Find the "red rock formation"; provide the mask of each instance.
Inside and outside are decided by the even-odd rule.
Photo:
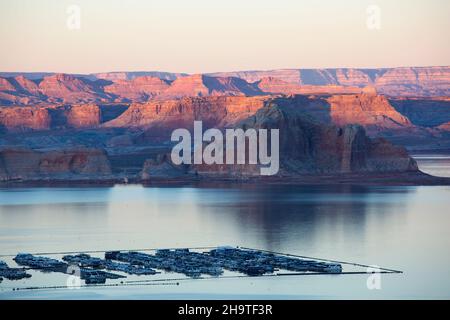
[[[42,98],[35,83],[27,79],[23,76],[16,76],[18,77],[8,79],[0,77],[0,102],[9,105],[26,105],[40,102]]]
[[[100,124],[101,120],[101,113],[100,109],[97,105],[91,104],[87,104],[83,105],[74,105],[69,108],[66,112],[66,117],[67,121],[66,125],[73,128],[91,128],[96,127]]]
[[[266,71],[247,71],[216,73],[210,74],[213,76],[230,76],[239,77],[250,82],[255,82],[267,77],[273,77],[289,83],[300,85],[313,85],[317,86],[330,85],[338,85],[363,87],[369,85],[374,85],[380,93],[386,94],[392,96],[446,96],[450,95],[450,66],[444,66],[442,67],[416,67],[394,68],[364,69],[347,68],[333,69],[286,69]]]
[[[274,102],[259,110],[256,114],[239,125],[248,128],[280,128],[280,160],[284,169],[288,172],[306,174],[317,173],[321,174],[328,173],[390,172],[417,171],[417,165],[402,147],[395,147],[384,140],[372,140],[367,136],[363,127],[356,125],[348,125],[341,127],[319,124],[311,120],[300,110],[294,106],[279,106]]]
[[[132,72],[97,74],[83,77],[63,74],[56,74],[44,77],[39,85],[21,76],[14,78],[0,78],[0,104],[61,103],[120,102],[126,101],[141,102],[156,98],[161,99],[217,95],[238,96],[242,95],[251,96],[267,93],[276,94],[328,94],[359,93],[360,88],[373,85],[380,93],[394,97],[412,96],[417,97],[450,97],[450,67],[420,67],[422,68],[362,69],[289,69],[266,71],[251,71],[220,73],[205,75],[190,75],[155,72]],[[108,79],[114,82],[107,84],[105,80],[92,81],[92,79]]]
[[[167,90],[164,91],[159,98],[169,99],[185,97],[202,97],[212,95],[214,96],[219,95],[235,96],[252,95],[257,95],[261,93],[258,89],[241,79],[233,77],[211,77],[199,74],[195,75],[179,78],[174,81]]]
[[[326,94],[351,94],[360,93],[361,89],[357,87],[334,85],[319,85],[315,86],[311,85],[299,85],[291,83],[286,82],[277,78],[271,77],[263,78],[260,81],[256,82],[257,87],[263,92],[269,94],[283,94],[287,95],[296,94],[317,94],[321,95]]]
[[[372,90],[366,87],[365,91],[370,93],[336,95],[325,97],[315,97],[299,95],[291,97],[282,97],[274,99],[278,105],[289,105],[294,106],[303,112],[310,115],[319,121],[330,124],[341,126],[349,124],[358,124],[364,127],[368,131],[370,135],[376,135],[380,133],[392,132],[396,130],[409,130],[414,129],[414,125],[404,116],[394,108],[386,97],[377,94]]]
[[[99,79],[109,80],[115,82],[118,80],[132,80],[136,78],[145,76],[150,77],[155,77],[161,79],[161,80],[172,81],[180,77],[186,76],[189,74],[181,73],[162,72],[154,71],[140,71],[136,72],[115,72],[97,73],[89,75]]]
[[[417,165],[413,159],[409,157],[405,149],[401,147],[397,147],[382,139],[372,140],[367,136],[363,127],[356,125],[347,125],[342,127],[320,124],[314,121],[298,108],[291,105],[278,106],[275,101],[256,111],[255,115],[237,123],[236,127],[248,129],[279,129],[280,169],[278,175],[283,176],[360,174],[400,173],[411,172],[418,172]],[[146,162],[141,173],[142,179],[149,179],[161,177],[176,178],[194,174],[200,178],[205,177],[240,178],[252,176],[260,176],[260,165],[217,164],[211,165],[202,164],[177,166],[173,164],[168,156],[162,155],[161,157]]]
[[[386,71],[382,76],[376,79],[374,83],[378,90],[383,93],[392,96],[429,96],[450,95],[450,68],[444,69],[435,67],[433,68],[397,68]]]
[[[42,81],[39,84],[39,89],[42,94],[48,97],[49,102],[78,103],[83,103],[97,101],[102,99],[103,95],[102,93],[97,91],[94,87],[85,80],[66,74],[54,74],[56,75],[44,77]]]
[[[111,173],[110,165],[105,152],[99,149],[85,148],[80,148],[64,150],[46,151],[36,151],[28,149],[9,147],[0,148],[0,180],[4,181],[21,179],[26,180],[64,179],[64,180],[93,178],[98,179]]]
[[[14,78],[15,80],[22,90],[32,95],[34,95],[39,96],[40,94],[38,85],[34,82],[26,78],[22,75],[21,75]]]
[[[368,85],[372,83],[372,80],[368,74],[361,70],[353,69],[337,69],[336,72],[336,79],[338,84],[345,86],[350,86],[363,87]]]
[[[326,100],[331,104],[330,113],[333,123],[337,125],[358,124],[367,127],[373,126],[385,128],[395,128],[412,126],[409,120],[398,112],[395,109],[389,102],[386,97],[370,93],[371,94],[349,95],[336,95],[329,98]]]
[[[213,96],[209,97],[185,98],[179,100],[151,101],[145,104],[134,104],[119,117],[104,124],[105,127],[142,127],[161,126],[168,130],[175,128],[182,127],[190,128],[193,124],[193,120],[203,120],[205,125],[214,126],[224,126],[245,118],[254,113],[263,106],[268,97],[238,97]]]
[[[148,100],[160,94],[168,88],[169,84],[165,81],[155,77],[142,76],[144,77],[138,77],[131,80],[118,80],[112,84],[104,87],[105,92],[117,95],[120,99],[124,99],[135,102],[143,102]]]
[[[198,75],[194,75],[186,77],[179,78],[174,81],[173,82],[168,90],[165,91],[163,95],[164,98],[178,98],[188,96],[205,96],[209,95],[209,90],[206,86],[203,81],[203,76],[199,74]]]
[[[6,78],[0,77],[0,91],[15,91],[15,88]]]
[[[49,115],[48,110],[44,108],[32,107],[2,107],[0,110],[0,126],[9,131],[17,131],[40,130],[46,130],[50,128],[51,119]]]

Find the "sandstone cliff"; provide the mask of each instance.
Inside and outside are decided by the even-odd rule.
[[[136,102],[143,102],[148,100],[160,94],[164,91],[169,87],[169,83],[156,77],[144,76],[141,77],[137,77],[132,80],[117,80],[113,83],[104,87],[105,92],[117,96],[119,100],[122,100]]]
[[[342,126],[349,124],[358,124],[364,127],[369,134],[374,135],[391,132],[398,130],[411,130],[415,129],[413,124],[393,107],[387,98],[367,88],[364,93],[358,94],[341,94],[322,97],[315,97],[300,95],[289,97],[282,97],[273,99],[280,105],[294,106],[318,120],[324,123]]]
[[[101,120],[101,113],[100,109],[97,105],[91,104],[87,104],[85,105],[74,105],[69,107],[66,111],[66,126],[73,128],[95,128],[100,124]]]
[[[16,132],[37,131],[66,128],[95,128],[101,123],[101,110],[97,105],[91,104],[85,104],[81,105],[58,106],[44,107],[4,107],[0,108],[0,131]]]
[[[356,87],[352,86],[346,86],[330,84],[328,85],[301,85],[287,82],[278,78],[272,77],[265,77],[255,83],[260,90],[265,93],[280,94],[290,95],[295,94],[353,94],[361,92],[361,88]]]
[[[321,173],[394,172],[416,171],[417,167],[414,160],[409,157],[406,151],[401,147],[396,147],[384,140],[372,140],[367,136],[363,127],[356,125],[334,126],[320,124],[304,114],[299,109],[292,106],[281,106],[273,103],[258,111],[255,115],[238,125],[247,128],[280,128],[280,158],[283,168],[289,172],[304,173]]]
[[[178,100],[153,101],[143,104],[132,104],[125,112],[115,119],[105,123],[103,127],[160,127],[167,131],[171,131],[176,128],[184,127],[191,128],[194,120],[203,120],[205,127],[216,126],[222,127],[228,124],[234,123],[255,113],[260,108],[263,106],[268,97],[239,97],[213,96],[209,97],[185,98]]]
[[[264,71],[248,71],[190,75],[159,72],[125,72],[85,75],[53,74],[1,73],[5,75],[14,75],[14,77],[0,77],[0,103],[9,105],[13,104],[58,103],[71,104],[109,102],[144,102],[150,99],[172,99],[186,97],[199,97],[220,95],[233,96],[253,96],[267,93],[274,94],[326,94],[359,93],[360,89],[369,86],[374,86],[380,93],[393,97],[448,97],[450,93],[450,66],[441,67],[420,67],[398,68],[362,69],[341,68],[337,69],[291,69]],[[43,78],[36,78],[39,74]]]
[[[39,91],[48,98],[47,100],[53,103],[57,102],[70,103],[83,103],[97,101],[104,99],[106,100],[106,95],[87,80],[82,79],[66,74],[54,74],[56,75],[45,77],[39,84]]]
[[[38,180],[59,179],[63,180],[84,179],[99,179],[111,174],[110,164],[105,152],[99,149],[85,148],[45,151],[37,151],[28,149],[13,147],[4,147],[0,149],[0,181],[19,180]]]
[[[320,124],[293,105],[278,105],[273,101],[246,119],[238,122],[235,127],[245,129],[279,129],[280,165],[279,176],[362,174],[370,174],[418,172],[417,166],[414,160],[410,158],[404,148],[395,146],[383,139],[371,139],[367,136],[363,127],[356,125],[337,126]],[[177,177],[185,175],[195,175],[199,177],[212,177],[240,178],[254,176],[260,176],[260,165],[231,165],[227,164],[219,165],[191,165],[186,168],[173,165],[168,157],[164,156],[157,159],[146,162],[140,177],[144,179],[151,179],[165,174],[169,177]]]
[[[340,125],[351,124],[359,124],[366,127],[370,127],[395,128],[412,126],[412,125],[408,118],[402,115],[391,105],[386,97],[380,95],[363,93],[358,95],[336,95],[329,98],[327,100],[331,107],[330,110],[330,114],[334,124]]]
[[[363,87],[369,85],[374,85],[380,93],[392,96],[446,96],[450,95],[450,66],[443,66],[441,67],[412,67],[368,69],[346,68],[316,69],[284,69],[264,71],[246,71],[215,73],[211,74],[213,76],[229,76],[238,77],[250,82],[255,82],[268,77],[276,78],[289,83],[300,85],[308,85],[319,86],[334,85]]]
[[[44,108],[34,107],[2,107],[0,110],[0,131],[18,131],[41,130],[46,130],[50,128],[51,119],[48,110]]]
[[[217,96],[221,95],[230,96],[252,96],[261,94],[261,92],[255,87],[244,80],[234,77],[211,77],[199,74],[183,77],[177,79],[163,92],[161,94],[160,98],[169,99],[188,97],[194,97]]]

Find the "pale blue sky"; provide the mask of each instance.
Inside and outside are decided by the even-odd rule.
[[[326,67],[373,67],[450,65],[450,0],[356,0],[341,1],[331,0],[157,0],[95,0],[0,0],[0,35],[2,46],[0,57],[0,71],[48,71],[82,73],[109,71],[157,70],[189,73],[256,69]],[[69,4],[78,4],[81,9],[81,30],[69,30],[66,25],[67,16],[66,9]],[[366,25],[367,16],[366,9],[371,4],[377,4],[381,11],[381,30],[369,30]]]

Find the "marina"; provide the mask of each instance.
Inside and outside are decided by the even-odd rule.
[[[83,286],[98,285],[135,285],[161,281],[176,281],[194,279],[250,277],[301,275],[334,275],[367,273],[363,270],[355,271],[354,266],[364,267],[364,265],[354,263],[333,261],[324,259],[303,257],[249,248],[225,246],[219,247],[195,248],[147,249],[139,250],[123,250],[83,253],[66,253],[58,259],[36,254],[20,253],[11,259],[21,268],[10,268],[6,262],[0,260],[0,276],[11,281],[24,279],[33,277],[28,271],[34,270],[45,274],[52,273],[64,274],[68,277],[74,276],[85,282],[78,284]],[[400,273],[401,271],[386,269],[379,269],[384,273]],[[140,279],[123,280],[131,276],[138,276]],[[37,289],[41,287],[24,287],[20,289]],[[172,278],[166,278],[168,274],[178,275]],[[46,255],[59,255],[53,252]],[[154,276],[163,274],[164,278]]]

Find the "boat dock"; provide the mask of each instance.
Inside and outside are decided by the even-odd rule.
[[[364,267],[370,266],[355,263],[306,257],[241,247],[220,246],[222,247],[194,248],[124,250],[95,252],[103,257],[90,256],[91,254],[70,252],[62,256],[60,260],[36,254],[22,253],[17,254],[13,259],[21,268],[11,268],[4,262],[0,260],[0,276],[9,280],[17,280],[32,277],[26,270],[36,270],[46,273],[54,272],[78,276],[87,285],[97,284],[95,285],[105,284],[107,280],[113,280],[125,278],[129,276],[145,276],[146,279],[126,281],[130,283],[158,281],[165,280],[151,277],[161,273],[185,275],[177,280],[241,277],[248,277],[329,274],[337,275],[342,274],[368,273],[349,270],[344,270],[344,265]],[[400,273],[402,271],[380,268],[381,273]]]

